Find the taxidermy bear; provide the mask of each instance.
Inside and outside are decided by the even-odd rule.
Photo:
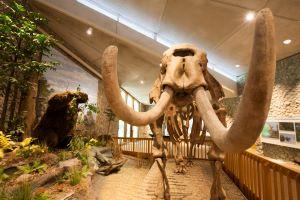
[[[76,124],[78,113],[80,110],[78,106],[81,103],[86,103],[88,100],[88,95],[84,93],[79,91],[75,92],[65,91],[67,92],[60,93],[52,96],[48,102],[48,106],[46,111],[41,120],[33,130],[33,137],[37,138],[39,142],[45,142],[49,147],[60,148],[65,148],[68,144],[73,136],[73,130]]]

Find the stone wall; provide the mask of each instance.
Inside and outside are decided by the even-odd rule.
[[[277,63],[276,69],[275,84],[272,99],[270,112],[268,117],[300,117],[300,53],[295,55],[279,61]]]
[[[221,100],[221,102],[225,107],[227,112],[227,116],[231,118],[233,118],[235,114],[237,109],[237,105],[238,105],[240,101],[240,97],[233,97],[231,98],[225,98]]]
[[[266,143],[262,143],[262,147],[263,153],[264,155],[275,159],[286,160],[290,161],[294,161],[295,157],[300,153],[300,150],[298,149],[288,147],[284,146],[281,146],[273,144]]]
[[[283,119],[284,118],[300,118],[300,53],[294,55],[284,59],[277,61],[276,70],[275,81],[270,109],[268,117],[271,118]],[[264,155],[277,159],[289,160],[292,161],[296,155],[296,154],[300,154],[300,150],[288,147],[270,144],[263,143],[262,148]],[[240,97],[233,98],[226,98],[222,101],[227,110],[229,116],[232,117],[236,111],[238,103],[239,103]],[[245,75],[238,77],[237,83],[238,93],[241,96],[245,83],[246,77],[246,73]]]
[[[269,117],[277,118],[296,117],[300,117],[300,53],[294,55],[284,59],[277,61],[276,69],[275,82],[274,86],[273,93],[269,115]],[[238,94],[241,95],[245,84],[246,76],[247,75],[243,75],[238,78],[237,82]]]

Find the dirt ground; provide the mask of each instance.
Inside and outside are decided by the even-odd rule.
[[[140,162],[135,158],[123,156],[128,159],[125,164],[118,173],[116,173],[106,176],[99,175],[97,174],[93,176],[92,180],[92,184],[90,194],[88,198],[90,200],[127,200],[134,199],[135,194],[141,186],[142,183],[149,170],[150,166],[148,162]]]
[[[108,176],[94,175],[92,182],[92,188],[88,199],[93,200],[128,200],[155,199],[154,193],[154,189],[156,185],[155,176],[157,168],[153,167],[149,170],[149,163],[145,162],[141,164],[137,159],[129,157],[125,157],[129,160],[127,162],[118,173],[112,174]],[[210,200],[210,189],[212,182],[212,175],[209,161],[194,161],[194,165],[188,169],[188,172],[184,175],[174,173],[175,165],[174,161],[169,160],[167,166],[167,173],[170,184],[171,192],[171,199],[174,200],[182,200],[180,199],[189,200],[197,199]],[[246,199],[240,191],[229,178],[225,173],[222,173],[221,179],[229,200],[244,200]]]

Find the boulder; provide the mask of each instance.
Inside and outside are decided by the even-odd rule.
[[[82,165],[81,166],[81,161],[79,159],[75,158],[67,160],[63,161],[60,161],[59,163],[59,167],[62,168],[66,169],[68,171],[80,168]]]

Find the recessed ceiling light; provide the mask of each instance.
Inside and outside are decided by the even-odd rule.
[[[291,43],[291,39],[287,39],[283,41],[283,44],[287,45]]]
[[[94,30],[90,27],[89,27],[86,32],[87,35],[92,35],[93,31]]]
[[[235,67],[239,68],[241,66],[238,64],[236,64]]]
[[[248,12],[245,17],[246,20],[248,21],[252,21],[255,17],[255,13],[253,12]]]
[[[142,80],[141,79],[140,84],[144,84],[144,81]]]

